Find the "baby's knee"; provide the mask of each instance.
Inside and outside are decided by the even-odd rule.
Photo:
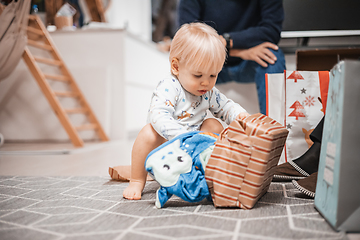
[[[209,118],[205,120],[202,125],[201,130],[202,131],[217,133],[219,134],[224,128],[223,126],[217,119],[213,118]]]
[[[223,130],[224,128],[223,126],[218,120],[214,119],[214,124],[213,122],[214,127],[214,131],[212,132],[220,134]]]
[[[140,137],[144,138],[145,141],[147,141],[155,143],[161,143],[166,141],[162,136],[157,133],[155,129],[154,129],[150,123],[144,126],[144,127],[140,132],[142,136]]]

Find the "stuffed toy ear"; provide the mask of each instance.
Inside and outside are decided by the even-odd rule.
[[[158,209],[163,207],[165,203],[169,200],[172,195],[173,194],[168,193],[168,192],[165,187],[161,187],[157,190],[156,195],[156,200],[155,205]]]

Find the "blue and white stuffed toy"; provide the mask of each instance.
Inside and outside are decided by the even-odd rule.
[[[211,196],[205,178],[205,168],[214,146],[217,139],[217,135],[210,133],[195,131],[182,134],[163,144],[149,153],[145,162],[145,168],[154,179],[161,185],[156,194],[156,200],[155,204],[157,208],[162,208],[171,196],[175,195],[188,202],[197,202],[206,198],[211,202]]]

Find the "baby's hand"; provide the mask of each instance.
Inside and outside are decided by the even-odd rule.
[[[242,120],[251,115],[247,112],[244,112],[240,113],[237,117],[238,119],[242,119]]]

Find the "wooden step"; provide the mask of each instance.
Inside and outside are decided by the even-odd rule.
[[[54,94],[59,97],[78,97],[79,95],[78,93],[74,92],[69,92],[71,91],[65,92],[59,92],[55,91]]]
[[[69,82],[70,80],[70,78],[66,76],[62,75],[56,75],[48,74],[44,74],[45,78],[48,79],[58,81],[65,82]]]
[[[34,56],[35,61],[47,64],[49,65],[60,66],[62,65],[62,62],[57,60],[47,58],[39,57]]]
[[[29,26],[27,27],[27,31],[38,35],[43,36],[43,32],[39,29]]]
[[[47,99],[50,105],[58,117],[61,123],[68,134],[74,146],[79,147],[83,147],[84,144],[82,139],[79,136],[76,130],[72,124],[66,113],[64,112],[63,108],[58,100],[54,94],[50,86],[46,80],[41,70],[34,60],[34,59],[29,50],[26,46],[23,56],[24,61],[28,65],[29,69],[33,75],[44,95]]]
[[[27,44],[34,47],[42,49],[49,51],[52,51],[53,49],[50,45],[38,42],[39,41],[36,41],[28,39]]]
[[[59,53],[46,28],[39,17],[35,15],[29,15],[29,25],[27,30],[28,36],[28,43],[23,54],[23,58],[48,101],[50,105],[53,109],[75,147],[83,147],[84,143],[79,134],[78,131],[89,130],[95,131],[100,139],[103,141],[110,141],[100,124],[92,110],[65,64],[61,58]],[[69,114],[83,114],[87,119],[85,124],[75,127],[69,118]],[[42,63],[57,66],[59,71],[60,72],[47,74],[43,72],[38,63]],[[50,80],[65,82],[69,88],[63,91],[55,91],[49,83]],[[29,46],[49,51],[51,57],[33,56],[28,47]],[[62,106],[59,97],[71,97],[78,107],[69,108],[67,109]]]
[[[65,112],[69,114],[83,113],[83,114],[88,112],[88,110],[84,108],[74,108],[72,109],[65,109]]]
[[[99,127],[95,124],[88,123],[90,124],[86,124],[79,126],[75,127],[75,129],[79,131],[91,130],[95,130]]]
[[[29,15],[29,20],[34,20],[32,21],[36,20],[36,15]]]

